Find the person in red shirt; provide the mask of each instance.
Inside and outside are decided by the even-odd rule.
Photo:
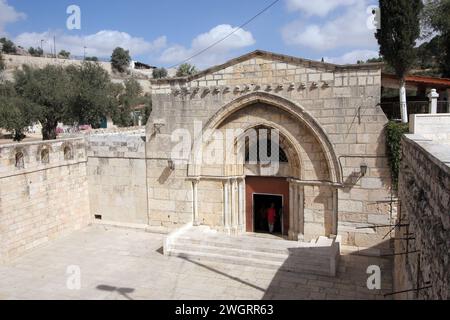
[[[275,219],[276,221],[276,214],[275,203],[272,203],[269,209],[267,209],[267,217],[269,229],[269,231],[272,235],[274,231]]]

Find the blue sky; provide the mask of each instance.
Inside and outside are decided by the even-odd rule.
[[[224,1],[200,0],[174,0],[156,1],[132,0],[128,1],[108,0],[57,0],[0,0],[0,35],[6,35],[23,47],[40,46],[40,39],[45,39],[44,50],[50,51],[53,35],[57,40],[57,50],[65,49],[76,55],[83,55],[83,46],[87,47],[87,54],[102,57],[108,57],[115,46],[122,46],[129,49],[134,59],[160,66],[171,66],[176,64],[228,34],[272,2],[274,0],[228,0]],[[202,69],[259,48],[260,49],[318,60],[324,57],[326,61],[338,63],[350,63],[376,56],[378,48],[372,32],[367,26],[368,13],[367,8],[377,2],[372,0],[281,0],[275,6],[225,41],[191,61]],[[66,12],[67,7],[74,4],[81,8],[81,30],[67,30],[66,21],[69,16]]]

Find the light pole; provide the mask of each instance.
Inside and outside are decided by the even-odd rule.
[[[83,59],[85,62],[86,58],[86,51],[87,47],[85,45],[84,47],[84,57]]]

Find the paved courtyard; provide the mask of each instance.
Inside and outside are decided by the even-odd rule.
[[[391,266],[388,260],[350,255],[341,257],[340,271],[336,278],[263,269],[233,265],[206,263],[161,255],[163,235],[132,230],[112,228],[96,225],[52,242],[6,265],[0,265],[0,299],[89,299],[212,299],[383,299],[383,293],[391,292]],[[374,264],[379,265],[382,271],[382,290],[369,291],[366,286],[367,276],[366,271],[367,267]],[[69,266],[77,266],[81,272],[81,288],[77,290],[68,290],[67,281],[74,278],[66,271],[75,271]]]

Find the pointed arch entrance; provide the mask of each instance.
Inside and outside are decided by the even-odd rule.
[[[337,228],[337,194],[337,187],[342,180],[336,155],[332,145],[324,131],[317,121],[300,106],[284,98],[263,92],[255,92],[237,99],[222,108],[205,124],[203,132],[211,130],[226,130],[232,128],[239,128],[244,131],[263,127],[278,131],[280,139],[279,144],[287,160],[282,169],[273,174],[264,174],[262,166],[243,163],[225,164],[221,169],[221,174],[213,178],[222,181],[223,191],[223,225],[220,229],[230,233],[254,231],[254,205],[253,198],[255,194],[279,195],[283,197],[283,229],[291,240],[303,239],[307,235],[315,236],[337,234]],[[206,172],[214,172],[208,168],[197,163],[197,153],[194,149],[190,176],[196,177],[193,183],[194,195],[199,181],[203,179],[214,179]],[[314,200],[319,198],[324,208],[321,213],[316,210]],[[314,215],[307,224],[305,218],[305,204],[309,206],[308,215]],[[226,156],[236,153],[236,150],[226,150]],[[199,218],[194,209],[194,222]],[[209,141],[210,137],[202,137],[203,141]],[[194,203],[194,208],[198,208],[198,203]],[[329,198],[322,201],[323,196]]]

